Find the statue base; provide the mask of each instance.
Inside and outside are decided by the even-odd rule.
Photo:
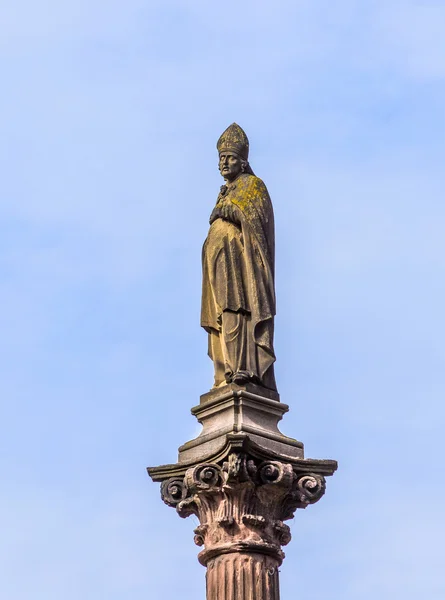
[[[278,423],[290,407],[280,401],[278,392],[253,384],[249,383],[244,385],[230,384],[216,388],[200,396],[200,404],[190,410],[203,426],[200,436],[178,447],[178,463],[147,468],[149,475],[155,481],[162,482],[170,478],[183,477],[188,469],[204,463],[220,463],[233,453],[244,453],[256,460],[265,461],[269,460],[290,463],[301,473],[311,472],[331,476],[337,467],[336,461],[304,458],[304,443],[284,435],[278,430]]]
[[[279,456],[286,459],[304,459],[304,448],[303,443],[282,434],[278,428],[278,423],[289,409],[287,405],[280,402],[278,393],[254,384],[239,385],[235,384],[229,384],[202,395],[198,406],[192,408],[191,412],[203,426],[201,434],[196,438],[186,443],[179,448],[179,455],[178,459],[180,463],[211,460],[222,451],[227,443],[227,436],[231,434],[248,434],[249,439],[264,451],[265,456]]]

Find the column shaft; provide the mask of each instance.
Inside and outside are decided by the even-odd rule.
[[[267,555],[235,552],[221,555],[209,561],[207,565],[207,600],[279,600],[279,580],[278,561]]]

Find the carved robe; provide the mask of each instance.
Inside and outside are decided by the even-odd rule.
[[[217,202],[210,219],[211,226],[202,252],[203,277],[201,325],[209,334],[209,355],[215,366],[215,386],[230,381],[240,373],[250,380],[271,389],[276,389],[273,367],[275,359],[273,347],[273,335],[275,308],[274,271],[274,221],[272,204],[266,187],[262,180],[251,174],[241,174],[237,179],[226,186],[222,186]]]

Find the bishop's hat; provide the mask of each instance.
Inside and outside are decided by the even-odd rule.
[[[219,155],[223,152],[233,152],[235,153],[247,161],[249,152],[249,141],[243,129],[237,124],[233,123],[221,135],[217,143],[217,148]]]

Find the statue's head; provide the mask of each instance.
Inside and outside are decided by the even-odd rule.
[[[243,172],[253,174],[248,163],[249,143],[247,136],[241,127],[234,122],[223,133],[220,137],[217,143],[217,148],[219,155],[219,169],[223,177],[228,181],[232,181]]]
[[[237,178],[240,174],[246,170],[247,161],[243,159],[235,153],[230,151],[224,151],[219,154],[219,169],[221,174],[226,180],[230,182]]]

